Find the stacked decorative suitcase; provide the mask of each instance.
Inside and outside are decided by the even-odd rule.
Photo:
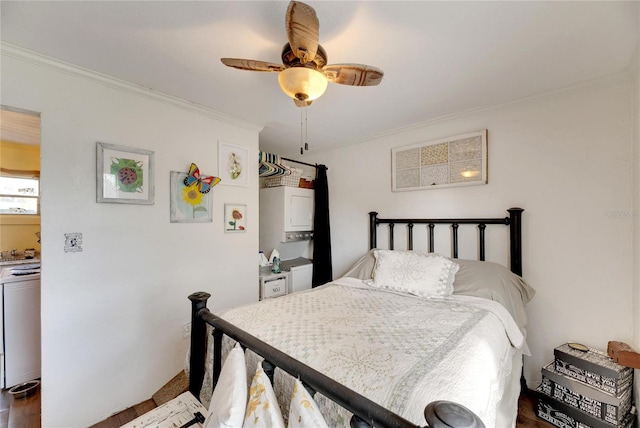
[[[593,349],[583,350],[575,349],[567,343],[554,349],[554,361],[542,369],[542,382],[538,389],[538,398],[537,413],[539,417],[560,428],[629,428],[634,426],[635,412],[633,405],[633,369],[616,364],[606,353]]]

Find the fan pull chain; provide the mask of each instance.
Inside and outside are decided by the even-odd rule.
[[[300,154],[302,155],[304,153],[304,149],[308,151],[308,135],[307,128],[308,130],[307,113],[307,109],[308,108],[304,107],[300,109],[301,111],[301,141]]]

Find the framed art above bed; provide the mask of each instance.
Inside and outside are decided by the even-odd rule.
[[[432,189],[446,187],[475,185],[487,183],[487,129],[479,131],[467,133],[392,149],[392,191],[403,191]]]

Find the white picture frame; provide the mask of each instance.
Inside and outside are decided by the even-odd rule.
[[[488,183],[487,166],[487,129],[471,132],[415,144],[392,148],[391,157],[392,172],[391,176],[392,192],[420,190],[486,184]]]
[[[180,171],[170,171],[170,223],[213,223],[213,196],[212,191],[204,194],[198,192],[195,186],[186,187],[184,181],[188,174]],[[196,198],[189,196],[189,192],[194,193],[195,191]]]
[[[247,205],[245,204],[225,203],[224,220],[224,233],[242,233],[246,232],[247,212]]]
[[[218,153],[219,169],[218,174],[221,179],[221,185],[241,186],[248,187],[249,164],[248,159],[248,149],[244,147],[220,141],[218,149]]]
[[[96,201],[100,203],[143,204],[154,205],[154,152],[147,150],[97,142]]]

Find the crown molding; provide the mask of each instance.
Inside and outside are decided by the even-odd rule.
[[[259,132],[263,126],[192,102],[119,79],[51,57],[5,42],[0,42],[0,53],[4,56],[13,58],[21,61],[69,75],[115,89],[131,93],[156,101],[174,106],[232,125]]]

